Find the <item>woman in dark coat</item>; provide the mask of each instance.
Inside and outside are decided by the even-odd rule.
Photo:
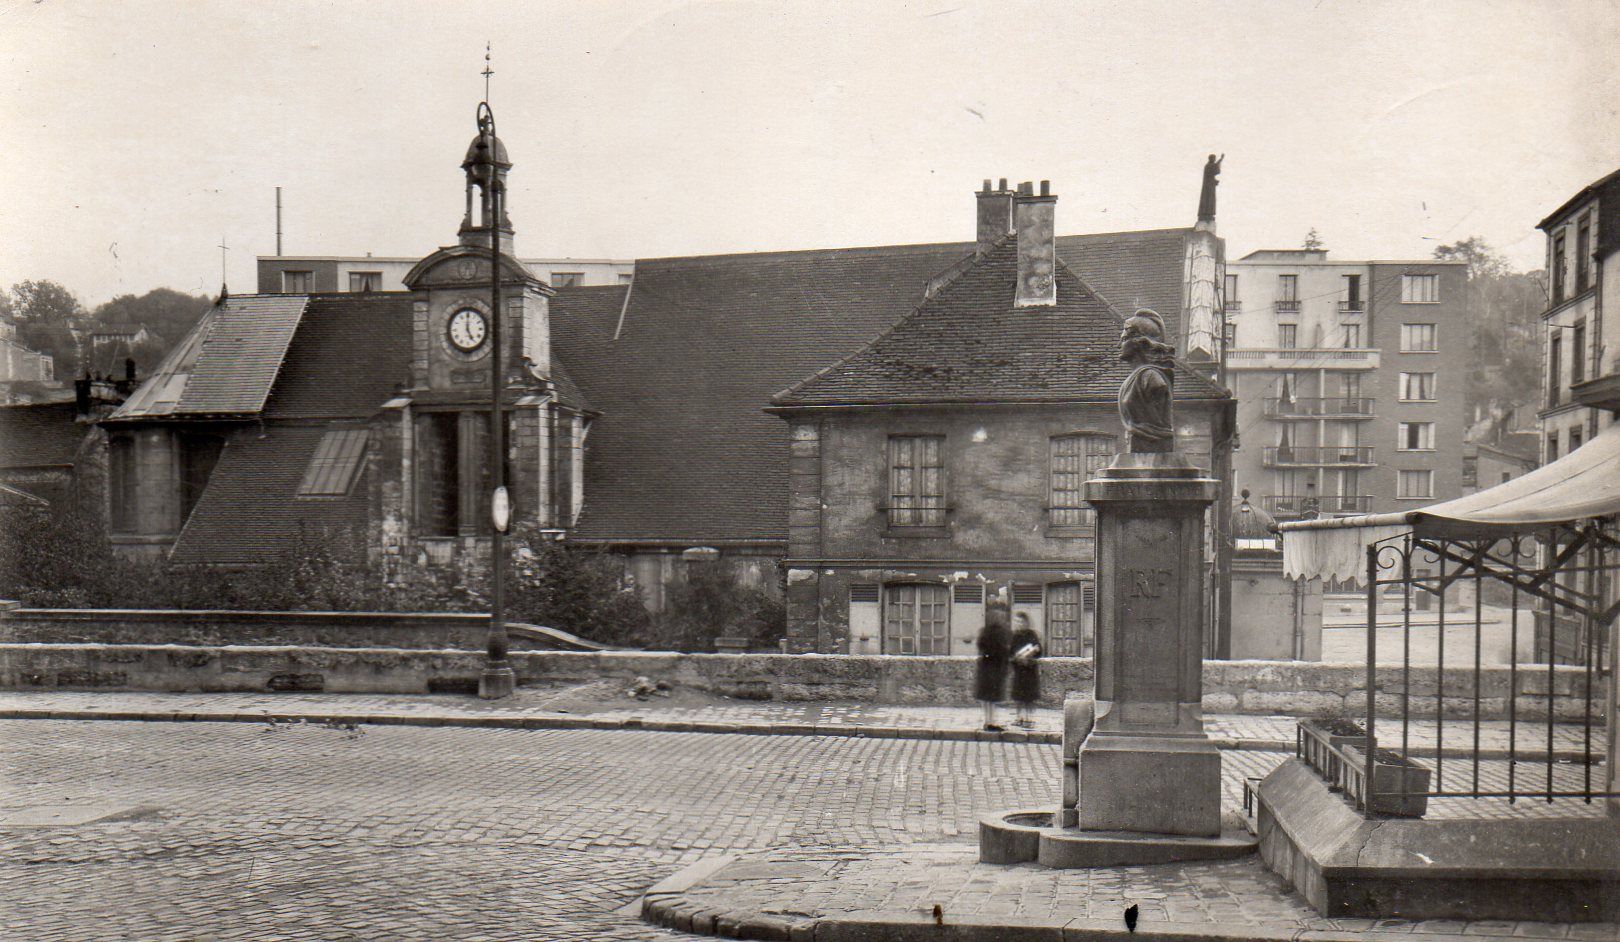
[[[1016,626],[1010,635],[1011,699],[1015,701],[1017,709],[1017,724],[1022,727],[1033,726],[1033,715],[1040,693],[1038,659],[1042,652],[1039,635],[1032,629],[1029,615],[1020,612],[1016,617]]]
[[[975,697],[981,701],[984,713],[984,730],[999,731],[1003,729],[996,721],[996,704],[1004,697],[1009,665],[1011,636],[1008,621],[1008,611],[1005,605],[992,600],[987,607],[985,623],[977,639],[978,656],[975,670],[974,689]]]

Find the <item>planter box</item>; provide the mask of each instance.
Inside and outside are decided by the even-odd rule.
[[[1430,775],[1429,769],[1413,760],[1387,750],[1378,750],[1373,764],[1372,800],[1368,803],[1361,794],[1364,776],[1355,772],[1365,769],[1366,753],[1363,747],[1348,746],[1343,749],[1344,760],[1351,765],[1344,776],[1347,794],[1365,806],[1368,813],[1398,817],[1421,818],[1426,813]]]
[[[1350,745],[1365,750],[1367,738],[1364,728],[1352,721],[1307,719],[1298,722],[1298,741],[1300,757],[1324,779],[1331,790],[1341,791],[1345,788],[1344,755],[1343,748]]]

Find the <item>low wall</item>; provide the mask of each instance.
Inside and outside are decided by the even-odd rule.
[[[322,691],[338,693],[475,692],[484,657],[476,651],[270,646],[0,644],[0,688],[179,691]],[[521,683],[563,683],[640,677],[733,698],[789,701],[850,700],[892,704],[971,705],[974,658],[622,652],[513,651],[511,658]],[[1363,715],[1365,706],[1364,672],[1359,666],[1271,661],[1209,661],[1204,664],[1205,712],[1302,715]],[[1043,703],[1057,707],[1066,694],[1090,696],[1092,673],[1091,659],[1049,658],[1042,661]],[[1521,719],[1545,715],[1549,673],[1543,668],[1517,672],[1517,706]],[[1584,707],[1584,671],[1560,666],[1551,675],[1558,715],[1577,718]],[[1509,700],[1509,671],[1489,668],[1481,676],[1480,716],[1490,719],[1506,718]],[[1432,716],[1441,680],[1435,670],[1412,670],[1409,708],[1413,716]],[[1472,673],[1457,669],[1444,677],[1447,715],[1471,719],[1475,701],[1451,693],[1472,690]],[[1379,715],[1401,714],[1402,671],[1380,669]],[[1594,688],[1593,713],[1600,716],[1605,696]]]
[[[488,614],[343,612],[276,612],[220,610],[50,609],[13,608],[0,611],[0,643],[223,646],[230,645],[483,650],[490,622]],[[594,647],[565,633],[537,626],[513,625],[510,631],[513,649],[543,650]]]

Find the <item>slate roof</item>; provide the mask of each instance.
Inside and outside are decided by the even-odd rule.
[[[173,548],[170,560],[184,564],[236,565],[262,563],[292,548],[302,528],[313,538],[350,529],[363,535],[367,515],[365,471],[360,475],[348,496],[332,498],[297,498],[297,491],[327,424],[305,426],[271,425],[238,430],[227,442],[203,492]]]
[[[266,418],[368,418],[404,384],[410,383],[413,300],[410,292],[377,292],[358,294],[311,295],[287,351],[281,373],[263,408]]]
[[[76,422],[76,404],[72,401],[61,402],[17,404],[0,406],[0,468],[25,468],[71,466],[78,448],[85,438],[87,427]]]
[[[787,424],[763,411],[775,393],[863,347],[917,307],[930,280],[971,256],[974,243],[951,243],[639,260],[633,286],[562,289],[552,301],[553,349],[598,411],[587,444],[585,502],[574,536],[585,541],[689,544],[785,540],[787,512]],[[1058,237],[1058,256],[1117,307],[1153,306],[1176,322],[1181,306],[1184,229]],[[1107,341],[1111,351],[1117,339],[1117,326]],[[622,308],[624,327],[614,340]]]
[[[1008,237],[893,328],[850,357],[820,371],[773,398],[778,406],[864,405],[894,403],[928,403],[1113,401],[1130,368],[1117,357],[1119,331],[1124,317],[1063,264],[1058,265],[1056,306],[1014,307],[1017,262],[1015,241]],[[1177,385],[1178,397],[1219,397],[1217,389],[1186,370]]]
[[[859,347],[917,304],[929,279],[965,256],[971,245],[947,244],[639,260],[633,286],[561,291],[552,303],[554,340],[563,362],[601,416],[594,421],[587,444],[585,503],[574,534],[577,539],[632,542],[665,540],[684,544],[785,539],[787,490],[786,425],[761,411],[775,391]],[[631,292],[619,338],[614,338],[626,290]]]
[[[156,371],[109,418],[113,420],[174,416],[252,415],[263,408],[309,299],[301,295],[246,295],[227,298],[209,310],[183,342],[170,353]]]

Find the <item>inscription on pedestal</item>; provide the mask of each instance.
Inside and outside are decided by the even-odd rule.
[[[1122,527],[1119,536],[1120,559],[1126,564],[1119,567],[1115,589],[1122,602],[1115,655],[1118,659],[1116,702],[1176,703],[1179,691],[1178,665],[1181,608],[1172,570],[1151,564],[1176,557],[1176,522],[1165,519],[1137,519]]]

